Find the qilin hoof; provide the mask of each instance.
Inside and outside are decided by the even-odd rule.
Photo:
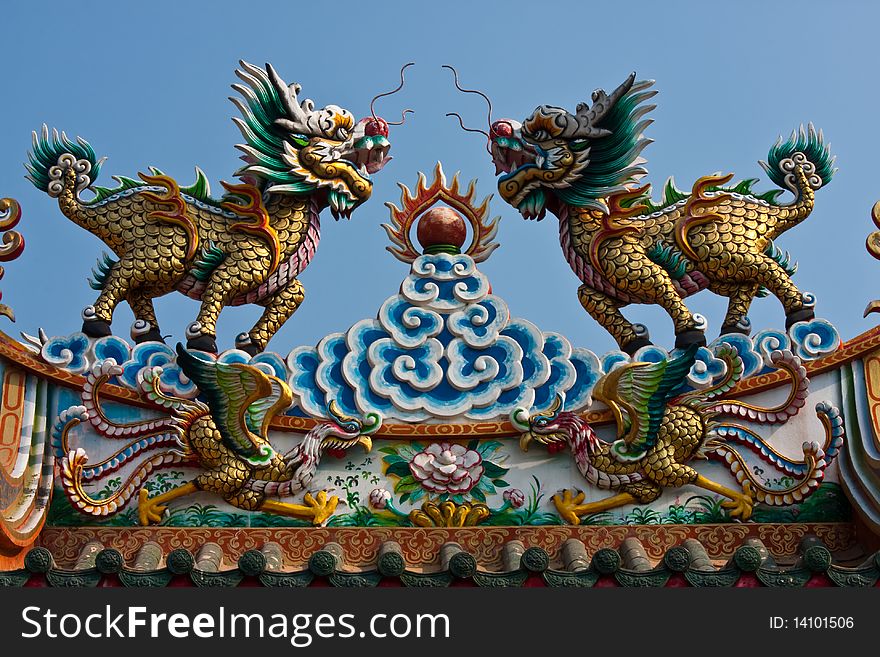
[[[147,342],[153,342],[166,343],[159,329],[151,329],[143,333],[133,337],[135,343],[139,344]]]
[[[649,338],[640,336],[634,338],[628,342],[622,344],[620,348],[632,358],[638,350],[646,346],[649,346],[653,344]]]
[[[815,314],[813,308],[806,307],[787,314],[785,324],[786,330],[790,329],[795,324],[802,321],[810,321],[815,318]]]
[[[212,335],[205,334],[195,337],[187,338],[187,350],[193,350],[213,353],[217,353],[217,348],[216,337]]]
[[[675,349],[685,349],[695,344],[699,346],[706,346],[707,342],[706,338],[705,331],[700,329],[689,329],[676,334],[675,345]]]
[[[160,332],[159,328],[142,319],[137,319],[133,324],[130,331],[130,335],[136,344],[148,342],[159,342],[164,343],[164,339]]]
[[[95,318],[84,320],[82,326],[82,332],[89,337],[96,338],[106,337],[112,334],[110,323],[104,320]]]
[[[141,488],[139,492],[138,507],[138,516],[140,525],[145,526],[161,522],[164,513],[167,507],[161,504],[155,504],[149,497],[149,493],[145,488]]]
[[[236,337],[236,349],[243,351],[253,357],[262,352],[262,350],[251,338],[247,333],[243,333]]]
[[[721,326],[719,336],[731,334],[739,334],[747,336],[751,334],[751,322],[747,319],[745,319],[733,324],[725,324]]]
[[[316,498],[309,493],[305,493],[304,502],[307,507],[310,507],[310,511],[312,515],[312,524],[315,526],[323,525],[334,513],[340,499],[336,496],[330,496],[324,491],[318,491]]]
[[[580,525],[580,519],[577,513],[579,507],[583,502],[585,498],[585,493],[581,491],[574,491],[566,489],[556,494],[551,498],[562,519],[569,525]]]

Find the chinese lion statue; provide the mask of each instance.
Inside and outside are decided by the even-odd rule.
[[[813,318],[814,297],[801,292],[790,279],[794,269],[772,241],[804,220],[813,209],[815,192],[829,182],[834,172],[832,155],[821,134],[811,126],[795,131],[787,141],[778,140],[761,166],[781,189],[759,194],[753,193],[754,178],[731,185],[732,175],[707,176],[697,180],[689,194],[677,190],[670,179],[661,202],[652,202],[649,186],[637,187],[638,180],[646,174],[640,154],[649,142],[642,134],[651,121],[644,117],[655,107],[645,103],[655,95],[651,81],[636,81],[634,73],[610,94],[598,89],[592,96],[592,105],[580,103],[573,114],[561,108],[541,104],[524,122],[490,119],[488,138],[501,196],[527,219],[541,220],[548,210],[559,218],[560,240],[566,259],[580,280],[579,299],[585,310],[611,334],[622,349],[632,354],[650,342],[646,329],[627,320],[620,311],[626,304],[658,304],[672,317],[678,348],[705,343],[706,319],[690,311],[682,299],[705,288],[730,299],[721,333],[750,333],[748,311],[753,298],[771,293],[781,301],[786,314],[786,327]],[[795,199],[786,205],[776,202],[783,189],[791,191]]]
[[[136,342],[163,340],[151,300],[176,290],[202,302],[197,319],[187,327],[188,348],[216,352],[216,321],[224,306],[255,303],[265,307],[261,317],[249,332],[238,335],[235,346],[252,354],[262,351],[275,333],[304,301],[304,289],[298,278],[316,252],[320,235],[319,213],[329,205],[335,218],[347,217],[372,195],[371,177],[389,161],[388,123],[374,114],[357,122],[351,112],[333,104],[317,110],[312,100],[299,100],[300,84],[287,85],[269,63],[264,70],[242,61],[236,75],[245,83],[232,86],[242,97],[231,99],[243,116],[233,119],[246,141],[239,145],[245,164],[236,173],[242,184],[222,183],[227,193],[220,199],[211,198],[206,176],[197,168],[197,182],[185,188],[154,168],[138,180],[116,176],[119,186],[110,190],[95,185],[102,162],[84,139],[72,140],[46,128],[35,134],[27,168],[33,184],[58,200],[62,214],[104,241],[119,259],[103,256],[91,284],[99,293],[97,300],[83,311],[83,332],[90,337],[109,336],[114,308],[126,300],[136,316],[131,335]],[[94,197],[85,201],[80,195],[86,188],[94,192]]]

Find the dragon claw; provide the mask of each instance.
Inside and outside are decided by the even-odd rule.
[[[324,524],[330,516],[334,513],[339,502],[338,496],[328,496],[327,492],[322,490],[317,492],[315,497],[310,493],[306,493],[304,497],[304,504],[309,507],[313,525],[318,526]]]
[[[754,501],[752,494],[751,484],[747,481],[743,485],[743,489],[742,494],[737,496],[729,501],[722,502],[721,506],[729,510],[731,517],[738,518],[743,521],[747,520],[751,517],[753,509]]]
[[[149,494],[146,488],[141,488],[139,492],[138,507],[138,515],[139,521],[142,526],[147,526],[152,523],[160,523],[167,506],[162,504],[157,504],[149,498]]]
[[[577,512],[579,507],[583,502],[585,498],[585,492],[578,490],[567,489],[556,494],[552,497],[552,501],[563,520],[567,523],[573,525],[580,525],[580,519]]]

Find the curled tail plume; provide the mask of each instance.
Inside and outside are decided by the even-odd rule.
[[[779,453],[751,430],[735,424],[717,424],[708,431],[707,455],[725,461],[740,484],[751,488],[757,501],[773,506],[789,505],[801,501],[822,482],[826,469],[838,454],[845,439],[843,420],[840,411],[828,402],[820,402],[816,407],[816,412],[825,430],[825,438],[823,446],[814,441],[803,442],[803,460],[794,460]],[[781,489],[770,488],[757,480],[737,447],[743,445],[786,476],[795,478],[794,482]]]
[[[763,407],[736,400],[704,401],[692,401],[690,405],[702,411],[722,416],[733,417],[764,423],[776,424],[785,422],[796,414],[804,406],[808,391],[809,381],[806,370],[801,363],[800,359],[787,350],[783,351],[776,350],[771,353],[770,358],[772,365],[778,369],[786,370],[791,377],[792,385],[787,399],[779,405],[772,407]],[[730,381],[726,391],[733,387]]]
[[[179,415],[175,415],[128,423],[117,422],[107,417],[100,403],[100,390],[111,378],[122,374],[124,370],[111,359],[94,363],[87,377],[81,396],[87,419],[103,437],[118,439],[132,438],[163,431],[179,432],[183,420]],[[163,410],[184,411],[200,406],[198,403],[164,396],[158,388],[159,378],[151,371],[142,384],[142,389],[151,389],[147,396],[155,405]]]
[[[100,517],[109,516],[123,509],[143,484],[151,473],[159,469],[187,462],[190,456],[174,450],[163,451],[152,455],[142,461],[119,488],[105,498],[95,499],[83,488],[84,472],[87,468],[88,457],[85,451],[80,448],[69,452],[61,461],[61,478],[63,488],[72,505],[82,513]]]
[[[146,452],[164,447],[179,451],[187,455],[189,451],[182,439],[179,431],[155,433],[135,439],[124,446],[102,461],[88,466],[83,465],[81,476],[82,480],[87,481],[101,479],[125,465]],[[74,427],[89,420],[89,414],[84,406],[75,406],[61,411],[53,426],[51,436],[52,446],[55,457],[58,461],[63,460],[73,449],[70,443],[69,434]]]
[[[122,369],[112,359],[95,363],[89,374],[82,393],[83,405],[73,406],[61,412],[53,425],[51,438],[54,455],[60,463],[62,485],[73,506],[84,513],[97,516],[106,516],[121,510],[154,470],[192,461],[193,454],[184,437],[189,423],[203,412],[203,404],[164,395],[159,388],[161,371],[148,371],[140,385],[158,408],[171,411],[173,415],[131,423],[123,423],[109,419],[101,408],[100,391],[110,378],[122,373]],[[77,425],[87,422],[104,438],[129,440],[125,445],[100,462],[90,464],[85,450],[70,445],[70,433]],[[106,498],[98,499],[91,497],[82,485],[87,482],[95,482],[133,462],[135,468],[122,485]]]
[[[28,156],[28,162],[25,166],[28,172],[27,178],[39,189],[56,198],[62,194],[65,186],[63,180],[65,172],[69,169],[73,171],[75,192],[77,193],[92,185],[97,178],[104,159],[98,159],[89,143],[78,136],[75,142],[70,140],[63,131],[59,134],[55,128],[50,135],[48,127],[44,124],[39,135],[35,130],[32,134],[33,147]]]
[[[58,199],[59,206],[63,214],[79,225],[89,230],[89,225],[80,212],[80,192],[92,186],[98,175],[103,159],[98,159],[89,143],[78,137],[72,142],[65,134],[53,129],[50,136],[48,128],[44,123],[40,133],[32,132],[32,149],[28,155],[28,162],[25,166],[28,172],[26,176],[37,188]]]
[[[796,198],[794,203],[788,207],[791,212],[775,226],[771,239],[805,219],[811,213],[814,203],[814,192],[830,182],[836,170],[833,166],[835,158],[831,154],[830,145],[826,144],[821,130],[817,132],[811,122],[807,127],[801,126],[785,141],[780,138],[769,151],[767,161],[759,162],[774,183],[780,187],[793,192]]]

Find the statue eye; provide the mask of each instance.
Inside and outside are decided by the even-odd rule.
[[[292,134],[291,137],[292,140],[297,146],[302,147],[308,146],[309,140],[307,136],[300,134]]]
[[[358,432],[360,427],[357,424],[353,423],[347,423],[343,425],[343,429],[348,433],[354,433]]]

